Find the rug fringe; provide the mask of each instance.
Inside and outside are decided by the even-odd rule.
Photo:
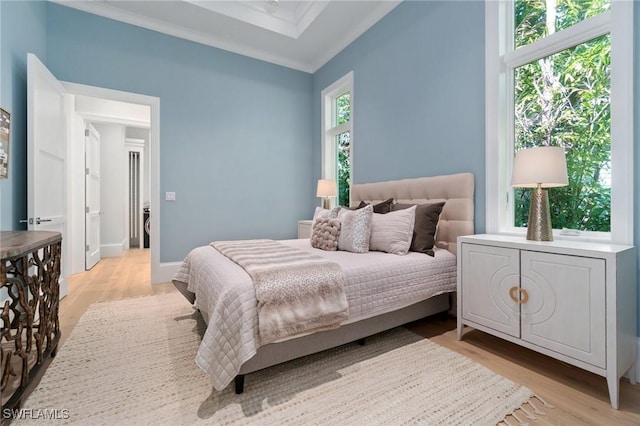
[[[522,406],[521,409],[525,414],[527,418],[531,420],[535,420],[536,418],[532,412],[528,411],[525,407],[526,407],[526,402],[525,405]]]
[[[520,418],[516,413],[517,412],[514,412],[510,415],[512,416],[518,421],[521,426],[528,426],[529,424],[529,423]]]
[[[533,409],[535,414],[542,415],[546,415],[546,413],[540,410],[537,406],[533,404],[533,399],[532,399],[528,401],[528,403]]]
[[[498,426],[516,426],[509,421],[508,417],[513,417],[517,421],[519,426],[528,426],[528,422],[519,415],[517,413],[518,410],[522,412],[527,419],[531,420],[535,420],[537,419],[536,415],[547,415],[534,404],[534,400],[538,400],[545,408],[553,409],[554,407],[536,394],[534,394],[530,399],[522,404],[522,406],[515,410],[504,418],[501,422],[498,423]]]
[[[555,408],[554,406],[548,403],[538,395],[537,394],[533,396],[535,397],[533,398],[537,398],[545,407],[553,409],[554,408]]]

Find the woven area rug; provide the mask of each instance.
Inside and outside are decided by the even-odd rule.
[[[196,365],[194,360],[204,326],[200,316],[178,293],[93,304],[83,316],[47,370],[40,384],[23,405],[32,419],[16,419],[13,424],[168,424],[289,424],[296,425],[495,424],[530,400],[533,392],[494,373],[465,357],[441,347],[402,328],[395,329],[369,338],[363,347],[354,343],[247,375],[244,394],[234,395],[232,384],[222,392],[214,391],[207,377]],[[48,422],[42,418],[34,419],[43,410],[55,411],[57,419]]]

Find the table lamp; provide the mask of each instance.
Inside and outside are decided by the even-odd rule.
[[[556,146],[543,146],[520,150],[516,153],[513,165],[512,182],[512,187],[534,188],[532,192],[528,219],[527,240],[540,241],[553,241],[552,229],[547,188],[564,186],[568,185],[567,169],[564,148]]]
[[[325,209],[330,209],[330,197],[337,197],[337,190],[336,181],[331,179],[319,179],[317,186],[317,197],[321,197],[323,200],[322,207]]]

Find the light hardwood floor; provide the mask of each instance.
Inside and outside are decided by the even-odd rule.
[[[176,290],[172,283],[150,285],[150,258],[148,249],[133,249],[125,252],[125,256],[103,258],[89,271],[70,276],[68,280],[68,295],[61,300],[59,310],[60,326],[62,334],[61,339],[62,344],[85,311],[93,303],[172,292]]]
[[[610,407],[606,379],[478,331],[467,329],[462,341],[456,340],[455,319],[428,318],[408,325],[409,329],[449,349],[463,354],[497,373],[531,389],[555,408],[543,410],[547,413],[530,422],[531,425],[640,425],[640,385],[634,386],[624,379],[621,384],[620,410],[614,410]],[[71,276],[69,280],[69,295],[60,302],[60,319],[62,334],[62,344],[87,308],[95,302],[121,299],[176,291],[171,283],[150,285],[149,250],[129,250],[123,257],[102,259],[91,271]],[[511,423],[515,425],[516,421],[512,419]]]

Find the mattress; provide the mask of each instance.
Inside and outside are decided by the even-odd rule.
[[[210,377],[215,388],[220,391],[231,382],[244,362],[254,356],[258,348],[256,300],[252,280],[243,269],[210,246],[204,246],[195,249],[188,255],[174,279],[187,284],[187,288],[196,295],[195,305],[201,312],[208,325],[195,361]],[[345,275],[345,287],[349,308],[349,318],[345,324],[400,309],[442,293],[454,291],[456,286],[456,257],[446,250],[436,249],[434,257],[419,253],[410,252],[405,256],[376,252],[360,254],[341,251],[325,251],[312,248],[308,239],[280,241],[284,244],[314,253],[340,265]]]

